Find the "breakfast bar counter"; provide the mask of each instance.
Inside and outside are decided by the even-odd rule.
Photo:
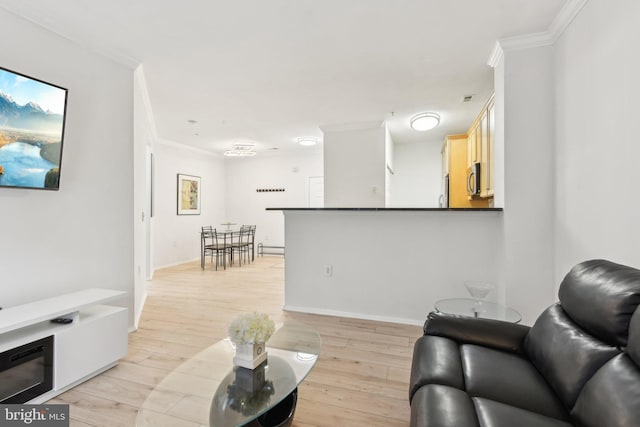
[[[496,290],[488,297],[490,301],[504,303],[504,288],[500,286],[498,265],[501,258],[503,215],[502,208],[443,209],[433,208],[268,208],[282,211],[285,219],[285,302],[283,307],[287,310],[415,324],[422,324],[437,300],[468,296],[463,281],[478,280],[496,284]]]

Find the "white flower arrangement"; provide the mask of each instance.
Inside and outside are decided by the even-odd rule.
[[[244,344],[265,343],[275,331],[275,324],[266,314],[254,312],[237,316],[229,325],[228,331],[231,341],[237,344]]]

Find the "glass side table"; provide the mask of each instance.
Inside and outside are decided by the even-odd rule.
[[[434,306],[436,311],[449,314],[460,315],[481,318],[491,319],[505,321],[515,323],[519,323],[522,318],[519,312],[513,309],[497,303],[484,301],[480,305],[476,305],[476,300],[469,298],[451,298],[437,301]]]

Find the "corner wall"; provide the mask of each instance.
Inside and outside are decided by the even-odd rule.
[[[279,155],[271,157],[259,154],[253,158],[230,158],[225,160],[226,214],[225,219],[239,224],[256,224],[256,244],[284,246],[284,219],[282,211],[265,211],[269,207],[305,207],[309,205],[309,177],[323,177],[323,158],[321,149],[312,149],[296,154]],[[257,192],[256,189],[268,189],[270,188],[283,188],[285,192]]]
[[[0,189],[0,269],[3,287],[0,306],[8,307],[87,288],[97,287],[126,291],[129,297],[122,302],[129,310],[129,324],[133,324],[134,258],[133,222],[131,216],[133,209],[133,71],[91,52],[42,28],[0,9],[0,38],[15,41],[0,44],[1,66],[68,88],[69,92],[59,191]]]
[[[154,168],[154,216],[151,220],[154,233],[152,242],[153,270],[194,260],[200,258],[200,227],[210,225],[215,227],[225,221],[225,202],[226,196],[223,158],[211,154],[194,150],[186,146],[168,142],[160,142],[154,146],[155,163]],[[177,215],[177,173],[201,177],[201,215]]]
[[[640,92],[640,57],[636,54],[640,43],[640,2],[633,0],[590,0],[555,45],[556,124],[557,192],[555,201],[556,257],[555,282],[557,286],[572,265],[587,259],[603,258],[640,268],[640,200],[638,196],[640,148],[637,126],[640,108],[637,97]]]

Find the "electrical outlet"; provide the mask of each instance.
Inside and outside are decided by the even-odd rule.
[[[324,268],[324,276],[327,277],[331,277],[332,275],[333,268],[332,265],[325,265]]]

